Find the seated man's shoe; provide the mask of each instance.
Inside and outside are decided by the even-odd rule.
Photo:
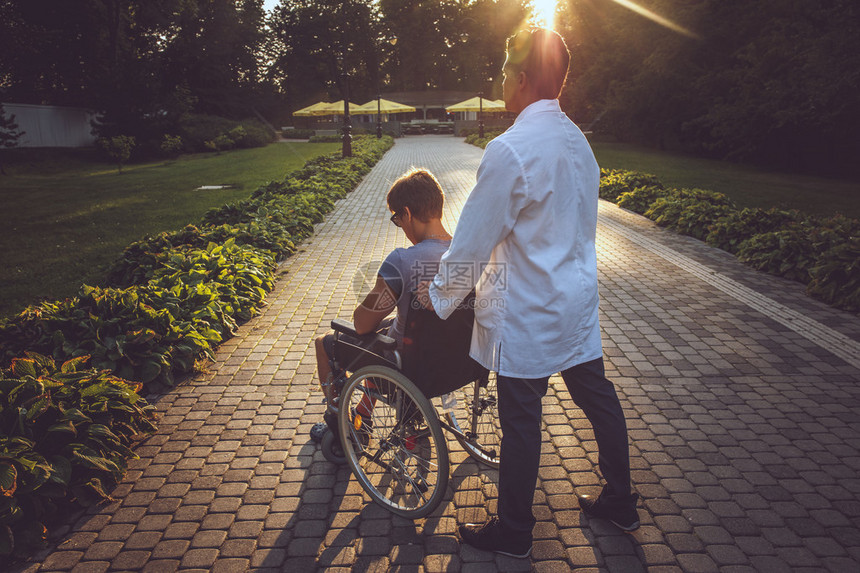
[[[488,551],[516,558],[527,558],[532,550],[532,534],[512,533],[505,530],[496,516],[484,524],[466,524],[459,527],[460,538],[464,543],[481,550]]]
[[[610,496],[602,493],[598,497],[587,495],[578,496],[579,504],[583,512],[591,518],[606,519],[624,531],[629,532],[639,529],[640,523],[636,507],[636,503],[639,494],[632,494],[628,496]]]

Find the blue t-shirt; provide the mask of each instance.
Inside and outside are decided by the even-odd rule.
[[[404,324],[412,292],[416,290],[420,282],[433,280],[439,268],[439,261],[450,245],[450,240],[432,239],[428,239],[407,248],[398,248],[391,252],[383,262],[378,272],[397,298],[396,308],[397,315],[387,334],[395,339],[400,347],[402,341]]]

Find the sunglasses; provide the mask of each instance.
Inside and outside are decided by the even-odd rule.
[[[399,228],[401,226],[398,215],[399,214],[395,213],[390,217],[390,220],[393,224]]]

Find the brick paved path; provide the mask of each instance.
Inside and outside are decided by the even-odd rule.
[[[390,183],[409,166],[427,166],[438,175],[449,197],[445,220],[450,229],[474,178],[482,151],[448,135],[402,138],[352,195],[342,201],[296,256],[282,264],[282,277],[264,312],[221,347],[208,373],[156,400],[161,416],[159,434],[137,448],[140,457],[114,494],[118,501],[77,520],[60,546],[27,568],[32,571],[206,570],[359,571],[566,571],[577,568],[612,571],[860,571],[860,387],[860,319],[805,298],[802,286],[748,270],[725,253],[657,228],[648,221],[607,204],[601,205],[599,240],[601,315],[608,372],[618,387],[629,423],[634,486],[641,496],[642,528],[630,536],[581,516],[573,494],[598,491],[594,434],[556,377],[545,400],[545,439],[535,509],[538,521],[533,559],[522,561],[498,557],[458,545],[456,524],[485,518],[495,505],[497,473],[475,465],[451,440],[452,479],[446,502],[431,517],[414,522],[395,517],[369,502],[347,469],[327,463],[309,437],[310,426],[319,420],[324,407],[313,380],[315,365],[311,342],[334,317],[350,317],[356,302],[354,276],[406,240],[389,221],[383,197]]]

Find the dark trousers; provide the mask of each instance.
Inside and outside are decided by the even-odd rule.
[[[498,513],[501,523],[511,530],[530,533],[535,523],[532,507],[540,460],[541,446],[541,423],[542,413],[541,400],[547,391],[548,377],[536,379],[511,378],[499,375],[497,382],[499,397],[499,417],[502,431]],[[607,494],[626,495],[630,493],[630,474],[627,429],[622,409],[613,384],[605,376],[603,358],[572,367],[561,373],[572,399],[590,421],[598,444],[599,468],[607,484]]]

